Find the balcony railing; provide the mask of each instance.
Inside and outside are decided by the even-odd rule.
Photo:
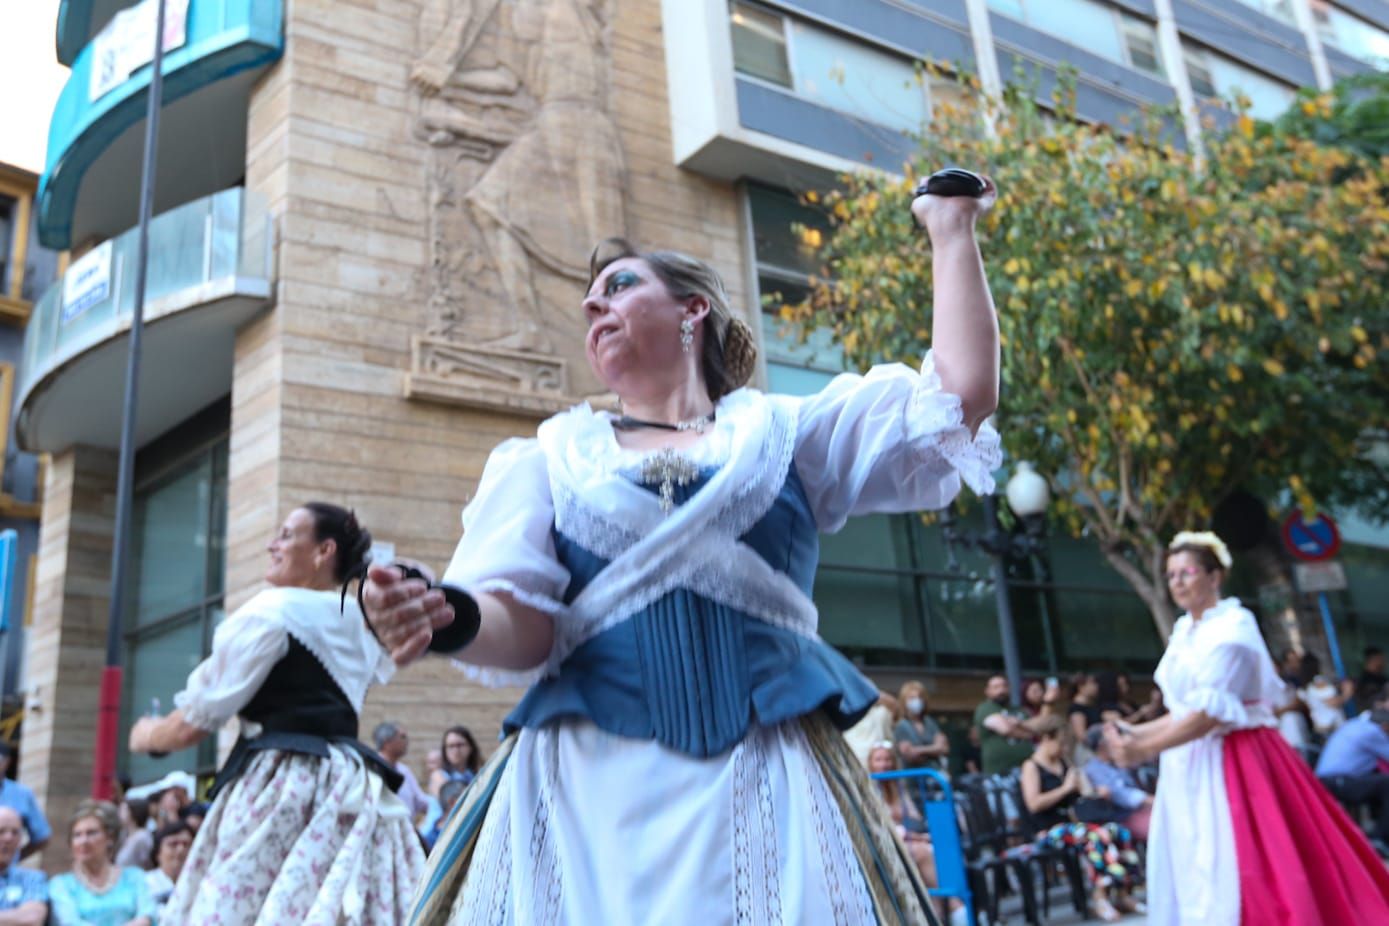
[[[239,304],[238,317],[265,304],[271,293],[273,245],[270,216],[262,197],[234,187],[155,216],[149,226],[149,258],[144,319],[151,324],[206,305]],[[19,381],[20,431],[34,431],[35,395],[65,376],[68,369],[84,356],[128,333],[134,306],[138,229],[132,229],[85,254],[36,304],[26,331]],[[228,355],[234,328],[223,326]],[[119,392],[118,382],[110,387]]]

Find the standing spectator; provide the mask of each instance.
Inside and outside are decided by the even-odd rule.
[[[1338,800],[1351,805],[1368,804],[1377,819],[1372,833],[1376,850],[1389,858],[1389,776],[1378,770],[1381,762],[1389,762],[1389,709],[1375,708],[1359,715],[1341,726],[1325,744],[1316,767],[1316,775]]]
[[[927,768],[946,769],[950,749],[948,739],[936,721],[927,714],[928,702],[925,686],[920,681],[908,681],[900,688],[898,701],[900,714],[893,730],[892,740],[896,745],[897,753],[906,768]]]
[[[1074,683],[1075,693],[1067,717],[1074,741],[1078,743],[1084,742],[1088,730],[1102,721],[1098,705],[1099,687],[1095,674],[1085,673],[1076,676]]]
[[[1160,687],[1154,685],[1150,692],[1148,700],[1142,705],[1133,710],[1123,719],[1130,724],[1144,722],[1155,719],[1165,713]],[[1133,708],[1133,700],[1131,680],[1127,672],[1120,671],[1115,674],[1115,678],[1120,694],[1120,703]]]
[[[153,834],[153,845],[150,861],[153,866],[146,874],[146,885],[159,914],[162,914],[174,890],[185,863],[195,835],[191,827],[184,821],[163,826]]]
[[[208,803],[200,801],[195,801],[184,807],[180,812],[179,816],[180,822],[186,823],[195,837],[198,832],[209,811],[210,807]]]
[[[153,846],[153,839],[149,826],[150,805],[147,799],[127,797],[120,805],[119,810],[123,836],[115,860],[116,864],[121,867],[132,866],[148,869],[152,864],[150,860]]]
[[[120,827],[118,811],[112,803],[88,799],[80,802],[71,819],[69,832],[73,864],[72,872],[56,876],[50,881],[50,898],[53,926],[152,926],[155,907],[147,889],[144,872],[137,868],[115,866],[112,861]]]
[[[429,810],[429,797],[421,788],[414,773],[403,760],[408,751],[409,745],[408,731],[400,723],[387,721],[377,725],[373,732],[373,742],[380,755],[385,758],[394,770],[401,774],[404,780],[397,794],[405,804],[414,820]]]
[[[42,926],[48,918],[48,889],[47,878],[42,872],[22,867],[18,864],[18,853],[25,834],[22,820],[17,812],[6,806],[0,806],[0,924],[7,926]]]
[[[1357,709],[1362,711],[1370,709],[1373,702],[1377,700],[1389,679],[1386,675],[1386,656],[1380,647],[1372,645],[1366,647],[1363,652],[1362,671],[1355,684],[1354,698]]]
[[[1009,706],[1010,688],[1007,678],[1001,675],[994,675],[987,680],[984,700],[975,710],[972,724],[979,730],[981,769],[984,774],[1005,774],[1018,767],[1033,751],[1032,740],[1037,724],[1048,718],[1042,717],[1031,719],[1020,709]]]
[[[441,768],[443,763],[443,754],[442,749],[435,748],[429,750],[426,754],[424,762],[424,768],[427,781],[432,780],[434,772]]]
[[[22,820],[28,840],[20,850],[20,859],[25,858],[45,847],[51,836],[51,828],[31,789],[27,786],[6,776],[15,750],[9,743],[0,742],[0,805],[12,808]]]
[[[1346,721],[1345,706],[1348,700],[1346,693],[1329,678],[1321,673],[1319,660],[1313,653],[1304,654],[1302,662],[1303,677],[1307,680],[1299,693],[1308,708],[1313,731],[1320,737],[1328,737]]]
[[[153,799],[155,809],[154,816],[157,827],[163,827],[179,821],[181,812],[191,801],[189,788],[181,783],[175,783],[157,793]]]
[[[431,774],[428,784],[430,794],[435,797],[439,796],[442,786],[449,781],[459,781],[466,785],[471,783],[481,767],[482,757],[475,738],[465,726],[453,726],[446,730],[441,739],[442,763],[439,769]]]

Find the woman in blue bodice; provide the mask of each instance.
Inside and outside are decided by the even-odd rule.
[[[918,196],[912,210],[930,235],[936,287],[932,352],[918,371],[896,364],[837,378],[817,395],[793,399],[744,388],[756,364],[753,337],[732,311],[718,274],[698,260],[673,252],[640,253],[620,240],[599,246],[582,310],[588,321],[587,354],[598,377],[622,400],[620,416],[581,405],[543,422],[534,439],[506,441],[494,451],[463,517],[464,536],[442,581],[468,594],[478,634],[452,654],[483,682],[531,686],[504,724],[508,737],[474,783],[440,841],[417,899],[414,922],[641,923],[777,922],[916,923],[930,919],[923,888],[866,778],[837,730],[852,724],[876,701],[876,689],[819,637],[811,593],[820,533],[836,531],[855,514],[942,508],[965,483],[989,492],[999,444],[985,420],[997,403],[998,324],[973,233],[975,219],[995,198],[991,184],[980,199]],[[390,569],[374,569],[361,595],[371,622],[399,663],[449,648],[451,613],[440,591]]]

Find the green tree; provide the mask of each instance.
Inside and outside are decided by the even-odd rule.
[[[1144,600],[1165,639],[1174,621],[1164,582],[1166,542],[1176,531],[1209,523],[1214,506],[1238,487],[1272,499],[1288,489],[1308,509],[1318,502],[1373,511],[1389,498],[1389,472],[1372,451],[1384,419],[1385,372],[1376,357],[1389,347],[1389,158],[1371,160],[1347,148],[1286,132],[1264,132],[1245,114],[1226,132],[1209,134],[1204,164],[1171,144],[1172,125],[1155,114],[1121,132],[1077,121],[1064,95],[1044,113],[1027,93],[1012,91],[998,105],[967,97],[963,108],[940,107],[924,136],[909,178],[952,163],[989,172],[1000,188],[1000,200],[978,229],[999,311],[1003,342],[1003,392],[997,422],[1009,454],[1054,475],[1056,518],[1074,532],[1089,531],[1108,561]],[[804,327],[828,327],[855,367],[883,360],[917,361],[929,342],[932,278],[925,237],[909,218],[910,179],[860,173],[824,199],[836,228],[820,247],[824,274],[807,303],[782,309],[783,317]],[[1304,100],[1317,113],[1332,113],[1336,97]],[[991,130],[984,130],[979,107],[988,111]]]
[[[1269,126],[1273,131],[1314,141],[1322,145],[1346,148],[1365,158],[1376,160],[1389,154],[1389,73],[1372,72],[1345,79],[1337,84],[1328,96],[1309,90],[1302,91],[1296,104]]]

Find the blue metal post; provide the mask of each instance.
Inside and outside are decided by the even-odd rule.
[[[1335,629],[1327,595],[1324,591],[1318,594],[1318,602],[1336,673],[1338,679],[1343,679],[1347,677]]]

